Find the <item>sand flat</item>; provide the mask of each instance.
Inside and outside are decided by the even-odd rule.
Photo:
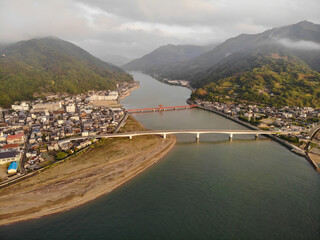
[[[159,136],[139,136],[132,139],[108,139],[78,157],[50,169],[40,174],[30,178],[24,181],[0,190],[0,225],[12,223],[19,221],[35,218],[68,210],[92,200],[111,191],[153,164],[171,150],[175,144],[176,139],[173,135],[165,139]],[[130,130],[130,123],[126,130]],[[132,123],[132,119],[128,120]]]

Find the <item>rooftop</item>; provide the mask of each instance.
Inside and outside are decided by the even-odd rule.
[[[18,148],[20,145],[18,144],[7,144],[3,146],[2,149]]]
[[[9,135],[8,134],[7,139],[16,139],[20,138],[24,136],[24,133],[18,133],[20,134],[13,135]]]
[[[8,171],[12,169],[16,170],[17,168],[17,162],[13,162],[9,165],[8,170]]]
[[[19,153],[16,151],[10,151],[8,152],[0,152],[0,159],[11,158],[17,157],[15,156]]]

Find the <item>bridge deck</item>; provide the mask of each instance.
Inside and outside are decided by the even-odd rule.
[[[187,105],[183,106],[175,106],[163,107],[149,108],[133,109],[128,109],[127,112],[132,113],[140,112],[144,112],[159,111],[174,110],[183,109],[195,108],[198,106],[196,105]]]
[[[295,133],[293,132],[271,131],[255,130],[243,130],[221,129],[188,129],[182,130],[184,129],[180,129],[178,130],[157,130],[145,131],[125,133],[109,134],[101,135],[97,135],[86,137],[79,136],[79,137],[70,138],[59,141],[59,144],[61,144],[72,141],[85,139],[100,138],[109,138],[124,137],[128,137],[132,138],[133,136],[152,135],[161,135],[166,138],[166,135],[175,134],[193,134],[197,135],[197,138],[199,138],[200,134],[226,134],[230,136],[231,139],[234,135],[243,135],[247,134],[260,135],[281,134],[284,134]]]

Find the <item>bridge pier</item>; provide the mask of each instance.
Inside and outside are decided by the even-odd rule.
[[[163,134],[163,138],[166,139],[166,135],[168,134]]]
[[[259,135],[260,134],[256,134],[255,136],[255,140],[257,140]]]
[[[132,135],[130,135],[129,137],[130,141],[132,139]]]
[[[199,143],[200,139],[200,133],[197,133],[196,136],[196,142]]]
[[[233,137],[233,136],[232,132],[229,136],[229,141],[232,141]]]

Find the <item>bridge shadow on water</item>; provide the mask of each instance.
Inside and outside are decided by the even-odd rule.
[[[189,145],[200,144],[204,145],[215,144],[227,144],[244,143],[263,142],[268,141],[272,141],[272,140],[266,137],[260,137],[257,139],[248,139],[238,139],[236,138],[231,141],[228,139],[220,139],[222,138],[216,139],[205,139],[197,141],[193,138],[182,138],[177,137],[177,144],[182,145]]]

